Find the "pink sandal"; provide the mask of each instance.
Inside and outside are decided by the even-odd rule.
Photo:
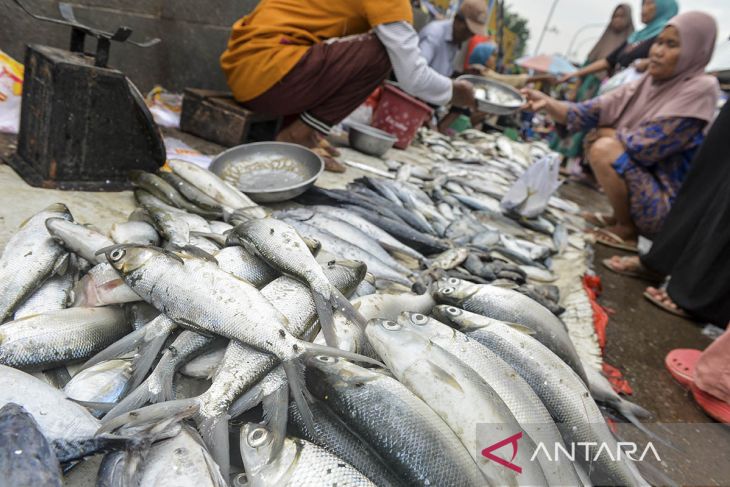
[[[715,420],[721,423],[730,423],[730,404],[729,404],[710,394],[701,390],[693,383],[691,386],[691,390],[694,398],[698,405],[704,412]]]
[[[665,357],[665,365],[672,377],[685,388],[690,388],[694,382],[694,369],[697,361],[702,352],[695,349],[674,349]]]

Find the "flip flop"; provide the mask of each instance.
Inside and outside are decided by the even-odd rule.
[[[596,242],[608,247],[626,251],[638,253],[637,243],[630,243],[614,233],[604,228],[600,228],[593,232],[596,237]]]
[[[710,394],[701,390],[693,383],[691,386],[692,393],[695,400],[701,409],[708,415],[717,421],[726,424],[730,423],[730,404],[729,404]]]
[[[645,298],[653,304],[665,311],[671,314],[690,320],[694,320],[694,318],[685,311],[679,308],[675,309],[668,306],[662,301],[652,296],[649,292],[645,291],[643,294]]]
[[[670,351],[665,358],[665,365],[672,377],[681,385],[685,388],[690,388],[694,381],[693,375],[695,366],[702,352],[695,349],[677,349]]]
[[[615,266],[612,258],[608,259],[604,259],[601,261],[603,266],[609,270],[617,274],[649,281],[659,281],[664,277],[657,273],[651,271],[640,264],[639,265],[638,269],[633,270],[621,269]],[[629,257],[619,257],[625,259]]]

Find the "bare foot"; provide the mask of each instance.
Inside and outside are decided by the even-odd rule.
[[[311,149],[319,147],[321,135],[314,129],[300,120],[296,120],[284,129],[277,135],[276,140],[280,142],[285,142],[298,144]]]
[[[639,272],[645,270],[638,256],[614,256],[609,259],[610,264],[614,269],[618,271],[629,272]]]
[[[339,157],[341,155],[340,151],[329,143],[326,138],[322,137],[321,137],[319,142],[319,146],[327,152],[329,156],[335,157]]]
[[[627,226],[616,224],[605,227],[604,229],[608,232],[612,233],[619,237],[623,239],[625,243],[629,244],[636,243],[638,239],[638,235],[635,228],[632,226]]]

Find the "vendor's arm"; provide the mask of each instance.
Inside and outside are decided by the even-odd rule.
[[[671,156],[699,146],[703,138],[702,132],[707,122],[698,119],[681,117],[662,117],[657,119],[648,121],[641,124],[635,129],[631,130],[621,129],[617,131],[617,137],[622,143],[626,149],[626,154],[635,162],[646,167],[651,166]]]
[[[522,108],[535,112],[542,110],[546,111],[556,123],[564,125],[568,122],[569,111],[576,104],[556,100],[545,94],[537,90],[531,89],[524,89],[520,91],[525,97],[528,103]],[[597,124],[597,115],[596,122]]]
[[[530,76],[526,74],[513,75],[509,75],[501,74],[493,70],[487,68],[483,70],[481,74],[486,78],[506,84],[515,88],[522,88],[527,85],[530,80]]]
[[[571,79],[576,78],[580,78],[599,72],[606,70],[609,70],[610,66],[608,59],[600,59],[584,67],[573,73],[564,75],[564,76],[558,79],[558,83],[563,83]]]
[[[421,54],[418,35],[412,26],[406,22],[396,22],[378,25],[375,29],[375,33],[387,50],[395,74],[401,88],[410,94],[434,105],[444,105],[450,102],[455,94],[452,80],[430,68],[427,61]]]

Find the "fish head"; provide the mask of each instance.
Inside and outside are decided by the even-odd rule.
[[[452,277],[448,277],[439,280],[434,284],[432,292],[433,297],[439,302],[449,304],[458,305],[462,302],[470,297],[477,292],[479,288],[476,285],[460,279]]]
[[[449,305],[438,305],[433,308],[431,313],[436,319],[444,323],[454,326],[458,325],[465,312],[464,310],[455,306]]]
[[[306,357],[306,381],[308,390],[318,399],[326,401],[330,390],[342,388],[358,387],[367,382],[381,378],[381,374],[362,367],[346,360],[326,355],[314,355]]]
[[[165,253],[162,249],[153,247],[124,244],[122,245],[116,245],[102,249],[97,253],[104,253],[109,263],[122,275],[127,275],[143,267],[151,259]]]
[[[409,326],[405,326],[395,321],[383,319],[373,319],[368,322],[365,332],[370,344],[396,377],[402,377],[404,372],[412,366],[420,359],[427,355],[431,347],[430,340],[424,336],[419,334]]]
[[[429,339],[438,338],[452,338],[455,334],[454,330],[450,327],[434,318],[418,313],[405,311],[400,314],[397,321],[402,326],[409,328],[415,332]]]
[[[274,441],[274,435],[265,424],[252,423],[248,423],[241,428],[240,445],[241,455],[246,470],[252,478],[265,467],[271,458]]]

